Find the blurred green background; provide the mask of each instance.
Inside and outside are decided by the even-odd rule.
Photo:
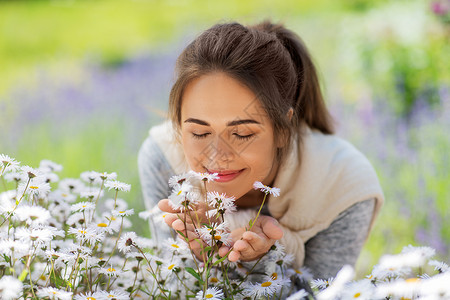
[[[49,159],[65,166],[60,177],[78,177],[81,172],[89,170],[117,172],[120,180],[132,184],[132,192],[123,197],[138,211],[143,210],[136,160],[138,150],[150,127],[164,119],[175,60],[185,45],[201,31],[216,23],[235,20],[247,25],[268,18],[276,22],[282,22],[304,39],[317,63],[328,104],[337,121],[338,134],[352,142],[368,156],[375,166],[385,191],[387,201],[375,228],[358,262],[358,271],[362,274],[367,272],[383,253],[395,253],[408,244],[432,246],[437,249],[440,257],[447,261],[450,257],[450,172],[450,98],[450,45],[450,1],[409,0],[405,1],[383,0],[317,0],[255,1],[157,0],[37,1],[0,1],[0,153],[5,153],[28,165],[37,166],[42,159]],[[136,217],[133,221],[135,230],[142,235],[149,235],[146,223]]]

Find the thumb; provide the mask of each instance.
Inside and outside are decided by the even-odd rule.
[[[284,234],[281,226],[278,222],[277,220],[273,219],[270,220],[264,223],[262,229],[264,233],[267,237],[271,239],[278,240],[282,238]]]

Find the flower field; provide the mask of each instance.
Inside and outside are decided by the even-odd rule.
[[[433,276],[438,283],[440,273],[445,273],[446,267],[437,261],[450,262],[450,69],[450,30],[448,1],[374,1],[371,5],[355,0],[344,5],[323,1],[315,8],[306,4],[279,6],[270,16],[262,5],[255,16],[250,13],[256,4],[225,11],[229,15],[219,16],[216,7],[210,8],[212,12],[189,26],[169,27],[170,22],[160,23],[161,32],[152,35],[150,45],[139,35],[118,55],[119,47],[107,37],[99,49],[86,55],[78,49],[76,59],[58,58],[42,61],[38,64],[16,58],[22,72],[18,72],[5,49],[0,47],[0,62],[5,62],[2,77],[7,78],[8,86],[2,86],[0,96],[0,152],[36,168],[45,158],[65,167],[57,173],[61,180],[42,187],[44,195],[59,190],[64,178],[77,178],[87,170],[119,174],[121,180],[132,185],[129,192],[118,191],[125,210],[135,210],[132,216],[115,216],[118,221],[130,219],[128,230],[142,237],[143,248],[149,249],[146,238],[151,236],[146,221],[136,215],[144,210],[137,169],[137,152],[150,127],[164,120],[175,60],[184,43],[198,31],[224,18],[235,18],[244,22],[252,22],[267,16],[283,21],[304,38],[319,67],[327,101],[337,124],[337,134],[350,141],[371,160],[380,178],[387,199],[375,227],[363,250],[355,270],[343,272],[334,286],[345,286],[355,272],[358,279],[374,272],[374,265],[381,265],[384,254],[416,253],[420,266],[405,260],[406,271],[398,273],[404,278]],[[83,287],[91,280],[85,267],[72,260],[72,275],[64,277],[58,268],[56,280],[51,278],[51,259],[29,240],[36,254],[17,257],[17,271],[2,269],[1,286],[21,286],[20,291],[31,291],[30,286],[51,287],[75,294],[94,291]],[[119,289],[120,275],[124,269],[108,264],[96,267],[98,286],[106,293]],[[128,186],[113,186],[111,181],[104,189],[97,205],[113,205],[105,199],[113,199],[117,190]],[[25,227],[23,234],[41,221],[18,217],[13,223],[4,213],[1,222]],[[29,188],[18,186],[16,197],[23,194],[22,205],[37,205]],[[66,228],[65,235],[75,242],[93,246],[98,242],[80,236]],[[119,224],[114,229],[115,239],[105,246],[107,252],[120,245]],[[15,189],[15,183],[6,181],[0,184],[0,194]],[[46,232],[45,242],[61,240],[60,232]],[[89,194],[78,194],[71,206],[89,200]],[[423,252],[407,245],[430,247],[436,253]],[[316,294],[330,283],[316,282]],[[67,216],[81,213],[84,208],[79,207],[75,212],[68,209]],[[29,48],[39,62],[39,48]],[[7,7],[13,13],[13,5],[0,3],[0,10]],[[119,295],[134,296],[130,291],[117,290]],[[424,284],[414,294],[403,297],[417,297]],[[192,6],[202,6],[201,1],[191,1]],[[50,211],[51,202],[46,202],[43,208]],[[47,274],[46,280],[40,279],[39,272]],[[30,20],[36,18],[29,9]],[[170,9],[159,3],[159,9]],[[182,14],[175,5],[174,13]],[[76,291],[77,283],[84,286]],[[97,294],[98,299],[109,296]],[[74,33],[73,39],[82,39]],[[289,14],[289,6],[295,6]],[[133,290],[139,292],[135,283]]]

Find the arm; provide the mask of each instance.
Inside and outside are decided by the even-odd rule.
[[[322,278],[324,279],[335,276],[338,271],[346,264],[354,265],[358,257],[368,235],[368,230],[374,209],[375,199],[369,199],[355,204],[340,214],[338,216],[327,229],[320,232],[305,243],[305,255],[304,266],[308,268],[313,272],[314,278]]]
[[[156,143],[150,136],[144,142],[141,147],[138,154],[138,167],[141,185],[145,206],[148,211],[156,207],[159,201],[168,197],[170,193],[170,189],[168,185],[168,180],[174,173],[171,167],[164,156],[162,152]],[[153,239],[161,241],[171,236],[170,229],[164,224],[155,224],[155,220],[150,220],[150,228]]]

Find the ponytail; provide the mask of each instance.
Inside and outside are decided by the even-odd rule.
[[[269,21],[265,21],[252,27],[268,33],[274,34],[290,54],[292,60],[297,74],[297,85],[292,107],[294,111],[293,118],[294,126],[297,127],[303,122],[307,124],[310,128],[318,130],[325,134],[332,134],[334,131],[333,120],[325,105],[318,78],[316,69],[314,65],[310,54],[300,37],[292,31],[279,24],[274,24]]]

